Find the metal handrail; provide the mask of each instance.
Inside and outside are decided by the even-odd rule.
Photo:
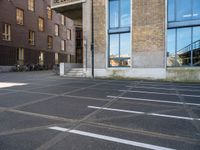
[[[179,50],[177,52],[179,55],[185,53],[196,49],[200,49],[200,40],[198,40],[194,42]]]

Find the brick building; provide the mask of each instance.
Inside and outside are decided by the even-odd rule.
[[[52,8],[56,11],[61,13],[77,22],[80,21],[83,29],[83,61],[84,71],[87,76],[91,76],[92,64],[91,56],[92,26],[92,9],[93,7],[94,29],[94,75],[102,77],[117,76],[138,78],[147,78],[187,80],[200,80],[200,6],[200,0],[93,0],[93,6],[92,4],[92,0],[52,0]]]
[[[0,66],[12,66],[18,64],[39,64],[44,65],[50,68],[55,64],[57,64],[60,62],[75,62],[75,31],[74,24],[72,20],[52,10],[50,6],[51,0],[0,0],[0,31],[1,35],[0,42]]]

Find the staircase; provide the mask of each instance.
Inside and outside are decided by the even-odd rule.
[[[73,68],[71,69],[65,73],[65,76],[70,77],[85,77],[85,75],[83,71],[83,68]]]

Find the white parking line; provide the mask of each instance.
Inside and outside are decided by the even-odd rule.
[[[136,111],[127,110],[117,109],[103,107],[89,106],[88,107],[88,108],[95,109],[105,110],[110,111],[121,112],[128,113],[137,114],[141,114],[151,116],[156,116],[168,118],[178,119],[189,120],[196,120],[200,121],[200,118],[195,118],[185,117],[177,116],[169,115],[161,114],[151,113]]]
[[[134,88],[142,89],[140,88],[148,89],[153,89],[164,90],[175,91],[175,89],[174,88],[170,88],[156,87],[152,87],[140,86],[138,86]],[[187,91],[196,92],[200,92],[200,90],[192,89],[194,90],[188,89],[181,89],[179,88],[176,90],[181,91]],[[127,86],[125,86],[129,88],[134,86]]]
[[[124,97],[110,96],[106,96],[109,98],[116,98],[128,100],[141,101],[151,102],[164,103],[173,104],[184,105],[184,104],[192,106],[200,106],[200,104],[196,103],[190,103],[176,102],[172,101],[158,100],[148,99],[136,98]]]
[[[174,93],[169,93],[155,92],[144,91],[140,91],[126,90],[120,90],[118,91],[124,92],[125,91],[135,93],[141,93],[152,94],[165,95],[173,95],[178,96],[178,94]],[[180,94],[181,96],[194,97],[200,97],[200,95],[192,95]]]
[[[128,145],[144,148],[154,150],[175,150],[175,149],[163,147],[150,144],[143,143],[129,140],[113,137],[99,134],[77,130],[70,130],[65,128],[57,127],[49,127],[49,129],[65,132],[76,134],[88,137],[90,137],[103,140],[119,143],[123,144]]]

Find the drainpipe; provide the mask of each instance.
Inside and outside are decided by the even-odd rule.
[[[92,6],[91,14],[92,15],[91,20],[92,18],[91,25],[91,29],[92,27],[91,32],[92,32],[91,37],[91,47],[92,61],[92,77],[94,80],[94,11],[93,4],[93,0],[92,1],[92,2],[91,6],[92,4],[91,8]]]

